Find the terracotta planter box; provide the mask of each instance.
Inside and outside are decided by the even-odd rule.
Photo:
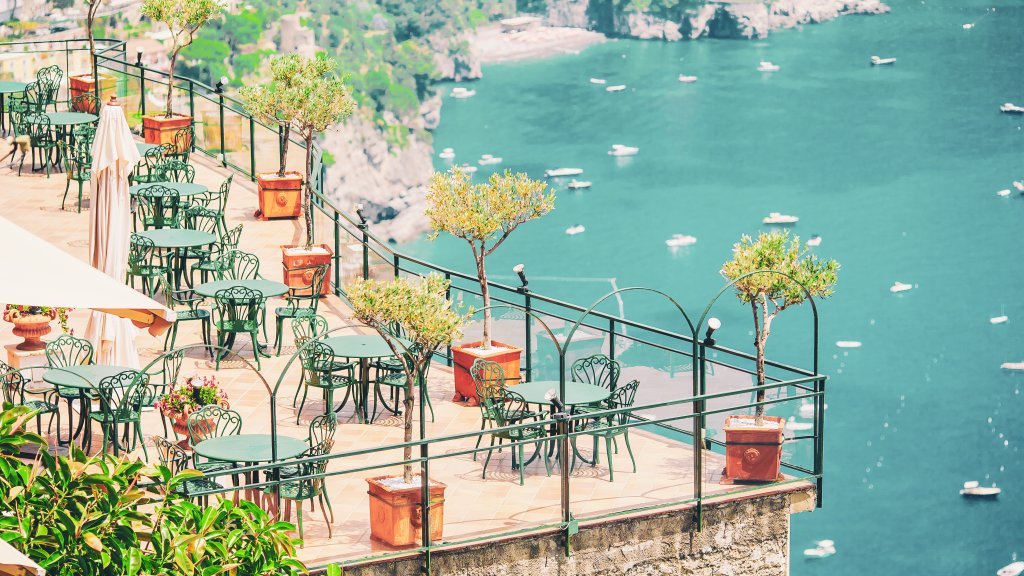
[[[313,245],[315,252],[311,253],[305,251],[304,246],[292,245],[281,245],[282,255],[284,283],[291,288],[301,288],[307,286],[311,283],[313,271],[308,268],[326,264],[327,268],[322,288],[321,295],[325,295],[331,292],[333,252],[326,244]],[[298,291],[297,295],[305,295],[302,291]]]
[[[366,479],[368,487],[371,538],[395,546],[408,546],[417,544],[420,540],[423,514],[421,503],[421,487],[391,487],[384,481],[402,477],[380,476]],[[430,537],[432,542],[440,542],[443,536],[444,508],[446,484],[431,480],[429,488],[429,511]],[[420,476],[415,476],[414,482],[418,480]]]
[[[504,371],[507,385],[517,385],[520,380],[520,365],[522,350],[521,348],[492,339],[492,349],[486,352],[475,350],[466,350],[479,347],[482,343],[481,341],[465,343],[453,347],[452,351],[454,366],[455,392],[453,401],[459,401],[466,400],[472,407],[479,404],[473,379],[469,371],[476,359],[481,358],[499,363]]]
[[[174,144],[174,137],[177,131],[191,125],[193,121],[192,117],[187,115],[175,114],[170,118],[166,118],[162,112],[160,113],[143,116],[143,131],[145,142],[152,144]]]
[[[69,76],[69,90],[71,99],[86,93],[96,94],[96,78],[89,74]],[[111,96],[116,95],[116,91],[117,81],[116,77],[105,74],[100,74],[99,79],[100,89],[99,98],[101,103],[107,102]],[[89,113],[93,114],[97,113],[94,106],[89,105],[76,106],[75,111]]]
[[[266,220],[274,218],[298,218],[301,213],[301,204],[303,176],[297,172],[286,172],[284,177],[278,176],[276,172],[257,173],[259,210],[255,215],[261,220]]]
[[[779,417],[764,416],[765,424],[774,423],[776,428],[754,428],[752,416],[728,416],[725,423],[726,443],[726,467],[722,479],[729,482],[772,482],[781,480],[780,469],[784,430],[784,419]]]

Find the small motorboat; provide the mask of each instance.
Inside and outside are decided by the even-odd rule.
[[[990,323],[993,324],[1000,324],[1004,323],[1008,321],[1008,316],[1006,315],[1003,315],[999,316],[990,318]]]
[[[585,232],[586,228],[582,225],[576,225],[570,227],[566,229],[565,233],[568,235],[576,235]]]
[[[757,69],[760,72],[774,72],[780,70],[779,66],[769,61],[760,61],[759,65]]]
[[[807,240],[806,245],[812,247],[816,247],[821,244],[822,238],[818,235],[813,235]]]
[[[1024,362],[1005,362],[1000,365],[1001,370],[1002,369],[1016,371],[1024,370]]]
[[[870,62],[872,66],[891,65],[896,62],[896,58],[892,57],[884,58],[874,55],[870,57]]]
[[[673,234],[673,236],[665,241],[665,244],[669,247],[676,248],[678,247],[689,246],[697,243],[697,238],[691,235],[677,234]]]
[[[799,218],[795,216],[782,214],[778,212],[771,212],[769,216],[763,218],[762,222],[765,224],[794,224],[798,222]]]
[[[812,429],[814,426],[814,424],[810,422],[803,422],[797,421],[794,416],[790,416],[786,423],[784,427],[786,430],[793,431],[806,431]]]
[[[503,157],[496,157],[489,154],[483,154],[477,164],[484,165],[489,165],[498,164],[503,161]]]
[[[681,74],[678,77],[678,81],[682,83],[693,83],[697,82],[698,78],[697,76],[692,76]]]
[[[836,346],[842,348],[858,348],[862,346],[862,343],[859,341],[836,341]]]
[[[1024,192],[1024,182],[1020,181],[1014,181],[1012,184],[1014,188],[1021,192]]]
[[[995,486],[988,487],[980,486],[979,481],[965,481],[960,492],[960,496],[975,498],[995,498],[1001,493],[1001,489]]]
[[[592,187],[592,182],[588,181],[579,181],[574,179],[566,186],[570,189],[584,189]]]
[[[545,170],[545,176],[549,178],[558,177],[573,176],[578,175],[583,173],[583,170],[578,168],[557,168],[555,169],[551,169]]]
[[[602,85],[606,84],[606,80],[605,79],[597,78],[592,78],[594,77],[590,78],[590,83],[595,84]]]
[[[890,292],[895,293],[907,291],[912,289],[913,285],[900,282],[896,281],[890,288]]]
[[[630,156],[635,155],[641,150],[637,147],[627,146],[619,144],[613,144],[612,149],[608,151],[608,154],[614,156]]]
[[[997,195],[1001,197],[1006,197],[1010,196],[1011,192],[1010,189],[1005,189],[997,191]]]
[[[966,23],[962,25],[962,27],[963,29],[968,30],[972,29],[975,25],[974,23]]]
[[[1018,106],[1014,104],[1010,103],[1005,103],[1000,106],[1000,111],[1004,113],[1011,114],[1024,114],[1024,107]]]
[[[464,163],[458,167],[464,172],[468,174],[472,174],[478,171],[478,167]]]
[[[803,553],[805,557],[812,558],[825,558],[835,554],[837,552],[833,541],[829,540],[823,540],[818,542],[815,548],[805,549]]]
[[[444,148],[439,155],[440,158],[445,159],[451,159],[455,157],[455,153],[453,148]]]
[[[452,89],[450,96],[457,99],[464,99],[472,97],[476,94],[475,90],[465,88],[461,87],[457,87]]]
[[[604,89],[608,92],[616,92],[624,90],[626,87],[626,85],[615,85],[611,86],[608,86]]]
[[[1017,561],[1005,566],[997,571],[997,576],[1020,576],[1024,571],[1024,561]]]

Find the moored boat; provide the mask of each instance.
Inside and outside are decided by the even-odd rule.
[[[841,341],[836,341],[836,346],[842,348],[858,348],[862,346],[862,343],[859,341],[845,341],[839,340]]]
[[[614,156],[630,156],[635,155],[641,150],[637,147],[627,146],[620,144],[613,144],[612,149],[608,151],[608,154]]]
[[[479,160],[477,164],[484,165],[500,164],[503,160],[503,157],[496,157],[489,154],[483,154]]]
[[[457,99],[464,99],[472,97],[476,94],[475,90],[465,88],[461,87],[457,87],[452,89],[450,96]]]
[[[1004,113],[1011,114],[1024,114],[1024,107],[1018,106],[1014,104],[1010,103],[1005,103],[1000,106],[1000,111]]]
[[[666,245],[673,248],[692,245],[698,242],[696,236],[681,234],[673,234],[673,236],[665,241]]]
[[[556,177],[575,176],[583,173],[583,170],[579,168],[558,168],[552,169],[545,170],[545,176],[549,178]]]
[[[697,82],[698,78],[697,76],[693,76],[681,74],[678,77],[678,81],[682,83],[693,83]]]
[[[772,212],[761,221],[765,224],[794,224],[799,221],[799,218],[795,216],[782,214],[778,212]]]
[[[999,316],[990,318],[990,323],[993,324],[1000,324],[1004,323],[1008,321],[1008,316],[1006,315],[1003,315]]]
[[[890,292],[896,293],[910,290],[914,287],[912,284],[908,284],[897,281],[890,287]]]
[[[821,236],[817,235],[813,235],[807,240],[806,245],[812,247],[816,247],[820,245],[822,240]]]
[[[959,492],[961,496],[976,498],[995,498],[1001,493],[1001,489],[995,486],[988,487],[980,486],[979,481],[965,481],[963,487]]]
[[[1017,561],[1005,566],[997,571],[997,576],[1020,576],[1024,571],[1024,561]]]
[[[443,159],[451,159],[455,157],[455,153],[453,148],[444,148],[440,154],[439,152],[439,157]]]
[[[605,79],[597,78],[592,78],[594,77],[590,78],[590,83],[595,84],[603,85],[607,83]]]
[[[573,189],[583,189],[592,187],[592,182],[588,181],[580,181],[573,179],[567,186],[568,188]]]
[[[624,90],[626,87],[626,85],[612,85],[614,86],[609,86],[604,89],[608,92],[616,92]]]
[[[774,72],[779,70],[780,68],[779,66],[769,61],[760,61],[759,65],[757,70],[761,72]]]
[[[886,65],[890,65],[896,63],[896,58],[892,57],[884,58],[877,56],[872,55],[870,59],[871,65],[875,66]]]
[[[1024,362],[1005,362],[1000,365],[1001,370],[1002,369],[1016,371],[1024,370]]]
[[[586,228],[582,225],[576,225],[570,227],[566,229],[565,233],[568,235],[576,235],[585,232]]]

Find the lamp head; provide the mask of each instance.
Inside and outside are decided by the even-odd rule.
[[[520,277],[521,285],[518,290],[522,292],[527,291],[528,281],[525,274],[525,265],[520,263],[514,266],[513,271]]]
[[[360,225],[364,225],[368,222],[363,212],[363,204],[355,204],[355,211],[360,220]]]
[[[705,345],[712,346],[716,343],[713,337],[714,332],[721,327],[721,322],[717,317],[713,317],[708,320],[707,324],[707,328],[705,336]]]

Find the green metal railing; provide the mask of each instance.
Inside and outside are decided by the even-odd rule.
[[[344,561],[348,564],[397,556],[418,556],[428,574],[432,552],[483,540],[546,531],[564,532],[566,551],[579,522],[593,521],[662,508],[693,505],[699,524],[706,499],[704,449],[721,453],[724,444],[707,433],[708,421],[726,413],[747,411],[758,405],[784,410],[792,401],[813,405],[812,430],[788,440],[806,447],[804,464],[788,457],[782,464],[794,478],[781,483],[809,480],[816,483],[819,507],[823,493],[825,376],[818,374],[818,320],[813,298],[809,298],[812,312],[809,369],[766,360],[768,398],[759,403],[754,398],[758,388],[744,385],[720,392],[708,392],[708,380],[717,373],[755,375],[755,356],[719,345],[708,336],[700,337],[714,304],[731,286],[724,286],[695,321],[673,300],[661,292],[639,288],[616,290],[588,308],[531,291],[528,287],[489,282],[494,311],[504,310],[503,321],[496,323],[496,335],[524,348],[523,379],[557,379],[564,398],[566,372],[572,356],[586,346],[582,334],[585,330],[608,356],[623,363],[623,373],[632,367],[657,368],[665,361],[687,373],[689,382],[682,390],[667,389],[670,399],[639,399],[625,428],[639,427],[678,440],[692,455],[693,489],[677,499],[588,516],[574,514],[571,496],[573,487],[568,458],[561,458],[561,503],[558,517],[523,529],[487,531],[479,536],[436,543],[430,540],[429,514],[423,514],[420,547]],[[172,91],[176,110],[187,111],[197,122],[195,149],[254,180],[258,171],[276,171],[280,149],[280,132],[247,114],[240,101],[225,93],[223,85],[212,86],[187,78],[177,78],[170,86],[167,74],[126,59],[123,43],[106,40],[93,56],[98,71],[116,77],[118,94],[133,126],[138,129],[143,115],[159,109],[168,88]],[[460,302],[480,300],[478,278],[403,254],[370,232],[368,222],[337,207],[324,189],[326,174],[318,148],[314,152],[313,198],[315,241],[333,248],[332,284],[334,293],[344,298],[343,283],[356,278],[413,277],[437,272],[451,282],[449,296]],[[420,440],[331,454],[306,461],[328,459],[337,465],[322,476],[340,477],[407,464],[419,465],[422,476],[430,478],[430,464],[487,450],[450,446],[489,436],[495,429],[426,437],[425,386],[419,386]],[[642,293],[661,298],[680,314],[676,330],[655,326],[597,309],[603,301]],[[617,411],[578,415],[553,411],[540,423],[554,431],[545,441],[560,445],[562,454],[569,454],[572,440],[585,433],[576,431],[574,424]],[[260,375],[270,398],[271,433],[277,436],[277,394],[284,380],[297,381],[292,358],[273,387]],[[270,473],[270,478],[256,485],[272,489],[279,485],[280,460],[217,474]],[[347,461],[375,453],[401,450],[410,446],[418,455],[409,459],[395,458],[360,466],[345,467]],[[68,54],[82,48],[70,40],[54,53]],[[438,351],[436,359],[452,367],[451,349]],[[13,50],[23,44],[42,46],[40,42],[0,44],[0,50]],[[421,509],[429,508],[429,495],[425,485],[421,497]],[[291,155],[301,165],[303,153]],[[300,152],[305,144],[293,140]],[[228,487],[209,494],[233,491]],[[512,430],[525,424],[499,430]]]

